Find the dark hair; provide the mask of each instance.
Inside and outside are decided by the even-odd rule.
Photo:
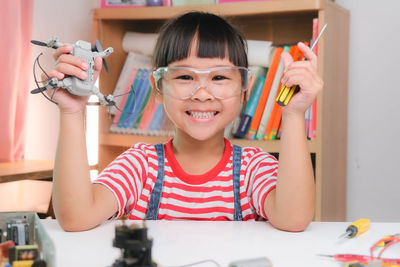
[[[225,58],[226,51],[228,51],[229,59],[235,66],[248,67],[247,54],[247,45],[242,33],[239,30],[224,19],[216,15],[203,12],[189,12],[167,22],[161,29],[155,48],[153,56],[153,65],[155,68],[167,66],[172,62],[184,59],[188,57],[190,48],[195,35],[197,38],[197,56],[203,58]]]

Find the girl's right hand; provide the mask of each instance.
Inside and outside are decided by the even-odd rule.
[[[55,52],[53,56],[56,61],[55,68],[48,71],[47,73],[50,77],[55,78],[62,80],[69,76],[75,76],[84,81],[87,77],[87,73],[85,72],[89,67],[87,63],[81,59],[70,54],[73,49],[72,45],[65,45],[58,48]],[[80,96],[74,95],[70,93],[64,88],[57,88],[55,93],[53,97],[53,100],[58,103],[59,108],[61,112],[66,113],[74,113],[78,112],[83,111],[88,100],[90,96]],[[100,56],[95,59],[95,66],[94,64],[95,74],[94,81],[96,80],[102,67],[102,60]],[[52,96],[55,89],[45,91],[50,96]],[[46,79],[48,77],[42,77]]]

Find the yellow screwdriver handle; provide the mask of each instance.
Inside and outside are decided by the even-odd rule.
[[[281,90],[276,99],[276,102],[281,106],[286,106],[289,102],[291,98],[299,89],[300,88],[296,85],[292,86],[293,87],[288,87],[285,85],[284,84]]]
[[[357,231],[357,232],[354,236],[354,237],[359,235],[367,231],[370,227],[370,220],[368,219],[362,218],[358,220],[349,225],[349,227],[353,226],[356,227]]]

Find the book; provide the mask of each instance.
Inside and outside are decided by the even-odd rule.
[[[282,54],[283,48],[281,47],[276,47],[274,51],[274,54],[269,68],[267,73],[266,78],[260,99],[259,99],[257,108],[252,120],[248,134],[248,139],[253,140],[255,139],[255,137],[265,106],[273,80],[274,77],[279,64],[280,58],[281,52]]]
[[[132,127],[133,128],[137,129],[142,119],[147,106],[151,95],[152,93],[152,89],[151,85],[149,85],[145,96],[138,115],[137,118]]]
[[[272,140],[277,139],[278,130],[280,125],[282,114],[282,107],[275,101],[272,109],[270,118],[268,122],[266,130],[264,134],[264,140]],[[300,51],[297,45],[294,45],[290,47],[290,51],[289,52],[294,60],[298,60],[300,55]],[[282,83],[280,83],[278,88],[282,88]]]
[[[307,138],[310,138],[310,132],[311,116],[311,112],[312,106],[311,106],[306,110],[305,115],[305,124],[306,134]]]
[[[157,107],[159,103],[157,101],[156,103],[154,99],[149,100],[150,103],[146,107],[146,109],[143,115],[143,117],[141,121],[138,126],[138,130],[148,130],[150,126],[152,120],[157,109]]]
[[[149,73],[150,71],[146,69],[143,69],[141,79],[137,85],[135,89],[136,93],[136,97],[133,102],[131,102],[132,106],[128,115],[128,117],[124,123],[123,122],[122,127],[127,128],[132,128],[132,127],[136,120],[140,112],[146,95],[149,89],[150,82],[149,79]]]
[[[279,63],[274,76],[273,81],[271,85],[269,95],[262,114],[259,125],[257,128],[256,137],[259,140],[263,140],[266,129],[275,100],[277,94],[284,69],[284,63],[282,59],[280,57]],[[289,52],[290,50],[290,46],[284,46],[283,51],[284,52]]]
[[[136,97],[135,87],[138,82],[140,79],[142,71],[141,69],[138,69],[134,78],[133,82],[129,85],[128,85],[130,92],[127,97],[123,107],[121,109],[122,111],[117,112],[115,116],[114,117],[113,122],[110,128],[110,131],[118,133],[120,130],[121,122],[125,122],[125,121],[128,116],[129,106],[130,108],[131,103]]]
[[[270,0],[215,0],[218,1],[216,2],[220,4],[223,3],[227,3],[242,2],[253,2],[268,1],[272,1]]]
[[[114,100],[117,107],[122,107],[125,105],[121,105],[122,97],[121,96],[126,93],[126,89],[129,84],[131,80],[130,78],[134,69],[143,68],[151,69],[151,57],[134,52],[129,52],[125,60],[125,62],[120,74],[115,88],[113,92]],[[117,110],[114,106],[109,109],[109,114],[115,114]]]
[[[265,77],[261,76],[257,78],[256,86],[252,91],[249,100],[246,105],[245,111],[241,114],[240,118],[240,122],[238,127],[234,135],[234,137],[239,138],[244,138],[246,135],[250,127],[251,121],[254,115],[257,108],[258,101],[261,95],[264,85],[265,81]]]
[[[210,4],[214,4],[216,3],[215,0],[172,0],[172,5],[174,6],[178,6],[195,5]]]
[[[162,116],[163,108],[162,104],[160,103],[157,107],[156,111],[149,127],[149,130],[154,132],[157,128],[161,121]]]
[[[311,113],[312,119],[311,117],[310,130],[310,137],[311,139],[315,139],[316,138],[316,134],[317,114],[317,99],[316,97],[312,105]],[[312,38],[313,42],[315,41],[318,35],[319,29],[319,20],[318,18],[314,18],[313,21],[313,29]],[[318,44],[316,44],[314,48],[314,52],[318,57]]]
[[[101,8],[120,7],[142,7],[147,5],[147,1],[145,0],[132,0],[128,1],[124,0],[101,0]]]
[[[137,93],[136,89],[137,89],[142,80],[142,76],[143,70],[139,68],[136,74],[135,79],[131,86],[131,91],[132,89],[133,93],[129,94],[128,98],[125,104],[124,108],[117,125],[118,128],[122,128],[127,119],[132,112],[133,111],[133,107],[137,97]]]
[[[137,70],[137,68],[134,68],[131,73],[131,75],[129,78],[124,91],[123,91],[121,95],[115,95],[117,99],[119,97],[121,98],[119,102],[119,103],[112,107],[117,109],[113,118],[112,123],[113,125],[117,125],[118,122],[123,112],[124,107],[128,99],[129,95],[133,93],[131,86],[136,76]]]

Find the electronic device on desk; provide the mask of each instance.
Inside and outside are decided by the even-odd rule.
[[[152,246],[152,240],[148,239],[147,232],[147,228],[143,222],[141,226],[134,224],[127,226],[123,220],[123,224],[120,226],[116,226],[115,231],[115,238],[113,242],[113,246],[121,249],[121,257],[115,261],[112,267],[156,267],[157,265],[152,260],[151,252]]]
[[[54,266],[54,247],[53,243],[44,229],[37,214],[32,212],[0,212],[0,266],[7,266],[8,263],[13,266],[28,267],[50,267]]]

